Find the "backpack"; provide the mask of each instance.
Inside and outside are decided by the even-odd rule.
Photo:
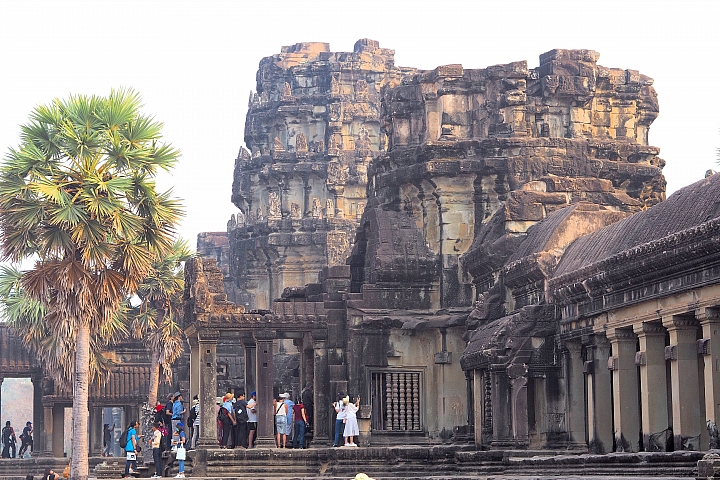
[[[197,405],[192,407],[188,418],[188,425],[193,425],[196,418],[197,418],[198,414],[198,407]]]
[[[226,408],[221,406],[218,412],[217,419],[222,421],[225,418],[229,417],[229,413],[227,409]]]
[[[236,418],[237,422],[247,422],[249,419],[247,411],[247,405],[245,404],[246,405],[239,404],[236,410]]]
[[[121,435],[118,441],[119,445],[121,449],[125,450],[127,445],[128,429],[125,429],[121,434]]]

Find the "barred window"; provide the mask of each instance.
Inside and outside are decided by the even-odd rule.
[[[420,388],[421,373],[417,372],[397,371],[372,372],[372,430],[399,431],[421,431]]]

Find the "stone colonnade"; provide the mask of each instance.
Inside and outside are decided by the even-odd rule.
[[[705,421],[720,421],[720,336],[720,315],[717,309],[702,308],[692,312],[663,316],[657,320],[615,328],[596,329],[594,336],[565,341],[569,383],[568,394],[568,432],[571,439],[579,443],[585,437],[591,450],[597,452],[624,451],[707,450],[709,442]]]
[[[218,447],[215,400],[218,392],[217,375],[217,344],[221,337],[221,329],[201,329],[187,331],[191,352],[190,378],[191,394],[197,391],[200,402],[200,428],[198,445],[201,449]],[[272,404],[275,373],[273,359],[273,341],[278,337],[279,331],[268,328],[258,328],[251,331],[252,337],[247,336],[243,337],[246,371],[244,376],[246,393],[252,390],[257,391],[258,411],[258,427],[256,441],[257,446],[275,447],[275,443],[273,431],[274,419]],[[330,380],[326,329],[311,330],[313,351],[314,404],[324,406],[330,404]],[[313,443],[319,445],[329,444],[330,438],[330,420],[327,408],[316,408],[313,418],[314,435]]]

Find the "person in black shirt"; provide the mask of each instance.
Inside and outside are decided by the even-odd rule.
[[[19,457],[22,459],[29,446],[31,453],[33,450],[33,439],[32,435],[33,431],[32,422],[28,421],[26,424],[20,437],[21,441],[21,447],[19,451]]]
[[[13,428],[10,421],[7,421],[5,426],[2,430],[1,436],[4,447],[2,451],[2,458],[15,458],[16,454],[16,436]]]
[[[234,410],[236,422],[235,428],[235,446],[244,449],[248,448],[248,437],[249,431],[247,405],[245,398],[245,392],[241,390],[238,393],[238,398],[234,405]]]
[[[115,429],[115,423],[110,428],[109,424],[104,424],[103,431],[103,444],[104,448],[103,451],[102,456],[111,456],[110,452],[112,445],[112,435]]]

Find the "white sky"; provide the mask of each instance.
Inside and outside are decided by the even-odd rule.
[[[470,69],[525,59],[535,68],[540,54],[554,48],[581,48],[599,51],[602,66],[637,70],[655,79],[661,113],[650,129],[650,144],[660,148],[670,192],[702,178],[707,168],[717,169],[716,147],[720,147],[720,96],[715,83],[720,79],[720,2],[691,0],[661,1],[606,0],[404,1],[149,1],[66,1],[0,0],[0,152],[19,144],[19,125],[25,122],[33,107],[72,93],[106,94],[114,87],[132,87],[142,94],[146,111],[165,123],[164,137],[184,153],[171,178],[163,181],[165,188],[173,186],[176,195],[184,199],[188,215],[179,231],[193,246],[198,232],[225,230],[227,219],[236,211],[230,200],[234,160],[242,144],[249,90],[255,90],[255,75],[260,58],[280,52],[281,46],[310,41],[328,42],[332,51],[351,51],[356,40],[369,37],[396,51],[396,65],[426,69],[457,62]]]

